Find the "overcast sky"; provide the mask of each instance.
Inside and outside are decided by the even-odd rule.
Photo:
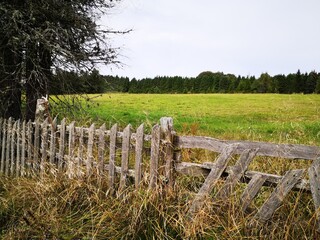
[[[122,46],[120,59],[124,64],[122,69],[103,67],[99,68],[102,74],[107,74],[140,78],[160,76],[196,76],[203,71],[221,71],[243,76],[252,75],[260,76],[261,72],[267,72],[271,75],[282,73],[286,74],[295,72],[299,69],[303,72],[320,71],[320,0],[199,0],[123,0],[112,13],[102,18],[102,24],[117,30],[134,29],[131,33],[126,35],[112,38],[113,46]]]

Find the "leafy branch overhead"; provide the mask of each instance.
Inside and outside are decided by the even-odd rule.
[[[108,64],[121,64],[117,59],[119,49],[110,45],[109,41],[110,35],[127,33],[129,31],[116,31],[112,29],[103,29],[97,24],[97,20],[115,6],[118,1],[90,0],[67,0],[63,1],[49,0],[41,0],[15,1],[0,1],[0,63],[1,101],[7,104],[0,111],[1,115],[17,117],[21,117],[21,93],[26,92],[26,119],[33,119],[36,99],[48,93],[47,87],[52,74],[56,68],[70,69],[74,70],[79,69],[91,70],[97,63]],[[9,108],[15,109],[14,114],[7,113]]]

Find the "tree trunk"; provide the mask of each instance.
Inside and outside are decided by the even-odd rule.
[[[28,47],[29,51],[27,54],[27,59],[26,70],[28,78],[26,85],[26,98],[27,104],[26,102],[27,107],[26,112],[26,120],[34,120],[35,118],[36,107],[37,99],[47,96],[48,92],[48,82],[51,76],[50,68],[51,66],[51,53],[40,44],[39,46],[35,47]],[[35,59],[38,59],[38,62],[35,62]]]
[[[7,118],[11,117],[15,119],[20,119],[22,115],[21,106],[21,93],[20,74],[19,61],[21,57],[18,55],[18,51],[14,51],[9,44],[5,44],[5,47],[0,50],[0,56],[3,60],[0,75],[1,90],[0,95],[1,104],[0,109],[0,116]],[[9,42],[5,38],[4,41]]]

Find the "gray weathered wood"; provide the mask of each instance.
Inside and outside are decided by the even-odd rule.
[[[17,126],[17,122],[16,120],[13,124],[11,136],[11,148],[10,152],[11,150],[10,167],[10,175],[12,176],[14,175],[15,165],[16,156],[15,152],[16,146],[16,140]]]
[[[135,155],[135,187],[138,188],[141,181],[142,175],[142,155],[143,151],[144,133],[144,126],[142,123],[137,130],[136,135]]]
[[[182,148],[193,148],[206,149],[215,152],[219,152],[220,154],[223,150],[228,144],[224,142],[221,140],[208,137],[196,136],[179,136],[175,139],[177,147]]]
[[[33,143],[32,145],[33,129],[32,122],[29,120],[27,124],[27,156],[27,164],[26,164],[28,168],[28,174],[32,173],[31,172],[30,170],[32,169],[33,153]]]
[[[242,211],[245,212],[249,206],[260,190],[267,178],[267,176],[258,174],[257,174],[252,177],[252,178],[245,189],[240,199],[241,207]]]
[[[280,157],[292,159],[308,159],[313,160],[320,156],[320,147],[314,146],[291,144],[278,144],[263,142],[236,141],[225,140],[221,140],[208,137],[190,136],[176,136],[175,139],[175,146],[183,148],[196,148],[207,149],[211,151],[217,152],[221,152],[224,147],[229,144],[240,144],[235,154],[240,154],[246,149],[259,148],[258,156],[263,156]],[[145,141],[150,141],[152,136],[145,133],[144,138]],[[131,139],[135,140],[137,135],[133,132]],[[78,135],[80,131],[80,127],[76,127],[75,130]],[[106,129],[106,136],[110,136],[110,131]],[[84,127],[85,134],[87,134],[89,129]],[[122,132],[118,133],[118,137],[122,137]],[[98,134],[98,131],[94,134]],[[60,128],[60,126],[57,127]]]
[[[237,149],[236,154],[240,154],[246,149],[259,149],[258,156],[265,156],[285,158],[292,159],[307,159],[314,160],[318,158],[320,154],[320,147],[314,146],[301,145],[293,144],[278,144],[262,142],[236,141],[221,140],[208,137],[188,136],[180,136],[176,137],[175,144],[180,148],[196,148],[205,149],[216,152],[221,152],[224,147],[228,144],[239,144]]]
[[[186,162],[181,162],[176,164],[176,171],[179,173],[184,175],[188,175],[198,177],[206,177],[209,175],[211,168],[212,162],[210,165],[204,163],[202,164]],[[251,171],[247,170],[249,171],[245,171],[244,176],[245,178],[240,180],[244,180],[244,182],[249,182],[247,181],[251,179],[256,175],[261,175],[266,176],[266,180],[264,186],[275,186],[281,181],[282,177],[278,175],[266,173],[255,171]],[[304,190],[305,191],[310,191],[309,181],[303,179],[297,183],[294,187],[293,190],[298,191]],[[227,167],[224,173],[229,174],[231,173],[231,168]]]
[[[127,179],[129,167],[129,160],[130,142],[131,130],[131,126],[130,124],[123,130],[122,149],[121,168],[120,183],[119,187],[120,189],[120,193],[124,189],[127,183]]]
[[[6,156],[5,171],[5,175],[7,176],[9,175],[10,159],[11,142],[12,132],[12,118],[9,118],[8,121],[7,127],[7,131],[6,148]]]
[[[174,159],[173,138],[173,119],[169,117],[164,117],[160,119],[160,121],[161,131],[164,136],[163,138],[164,138],[163,144],[164,144],[163,148],[165,165],[165,175],[167,183],[167,186],[172,187],[173,187],[174,181]]]
[[[21,176],[25,176],[25,171],[26,171],[25,167],[26,157],[26,121],[23,121],[22,124],[21,147],[21,155],[20,170],[20,174]]]
[[[95,126],[96,125],[92,124],[89,129],[88,138],[87,155],[86,168],[87,166],[87,174],[89,177],[92,173],[93,159],[94,159],[93,154],[94,136],[95,130]]]
[[[1,155],[1,168],[0,168],[2,175],[5,171],[5,164],[6,148],[6,143],[7,127],[7,121],[5,118],[2,125],[2,130],[1,128],[2,134],[2,142],[1,146],[2,144]]]
[[[105,146],[105,135],[106,127],[104,123],[100,128],[99,131],[99,135],[98,152],[98,158],[97,171],[97,175],[99,179],[99,183],[101,183],[102,179],[101,179],[104,174],[104,164]]]
[[[319,159],[313,161],[312,165],[310,166],[308,170],[310,182],[310,186],[313,199],[316,213],[317,221],[317,231],[320,232],[320,158],[317,158]]]
[[[161,130],[159,125],[155,125],[152,129],[151,149],[150,169],[150,178],[149,189],[153,189],[156,187],[158,178],[158,171],[160,148],[160,138]]]
[[[213,189],[219,178],[220,178],[228,163],[230,158],[235,151],[237,147],[237,145],[228,145],[222,152],[218,158],[211,167],[211,170],[208,176],[197,194],[188,212],[188,218],[192,219],[195,214],[200,210],[201,210],[203,206],[206,199]]]
[[[45,170],[45,164],[47,163],[48,151],[48,119],[45,119],[41,126],[42,131],[41,132],[41,151],[40,168],[40,172],[41,176],[44,172]]]
[[[115,168],[116,152],[117,126],[117,124],[116,124],[111,128],[110,139],[110,144],[109,163],[109,167],[108,184],[109,182],[110,193],[112,194],[114,193],[115,175]]]
[[[45,120],[45,116],[48,110],[48,99],[45,97],[40,98],[42,99],[37,99],[36,108],[35,116],[35,120],[39,122],[43,122]]]
[[[16,139],[16,154],[15,167],[16,177],[20,176],[21,174],[20,170],[21,166],[21,133],[22,133],[21,129],[21,125],[20,120],[17,121],[16,134],[17,138]]]
[[[151,141],[151,135],[149,134],[144,134],[144,141]],[[80,135],[80,131],[81,127],[75,127],[75,131],[77,135]],[[108,137],[110,136],[111,132],[111,130],[106,130],[105,132],[105,136]],[[117,132],[117,136],[118,138],[122,138],[123,136],[123,132]],[[136,133],[132,133],[131,136],[131,140],[136,140]],[[83,128],[84,132],[84,134],[88,134],[88,132],[89,128]],[[95,135],[99,135],[99,129],[96,129],[95,131]],[[58,127],[59,129],[59,124]]]
[[[84,130],[82,126],[80,129],[79,143],[78,147],[77,160],[77,173],[79,177],[82,175],[83,160],[84,158],[83,159],[84,142]]]
[[[247,149],[241,154],[240,158],[232,168],[231,166],[231,171],[226,180],[223,186],[218,193],[215,198],[217,200],[224,200],[228,198],[231,194],[234,188],[244,174],[248,167],[251,162],[256,155],[258,151],[258,149]]]
[[[33,152],[34,156],[33,167],[32,165],[33,171],[37,172],[39,170],[39,166],[40,160],[39,162],[40,145],[40,122],[37,120],[35,123],[34,138],[34,142],[33,147],[34,151]]]
[[[57,122],[57,118],[55,117],[50,126],[50,152],[49,161],[52,165],[53,164],[55,163],[56,151],[56,138]]]
[[[74,153],[75,151],[75,123],[74,121],[70,123],[68,127],[69,127],[69,132],[68,145],[68,149],[67,166],[67,173],[69,178],[73,178],[75,175]]]
[[[59,145],[58,163],[58,169],[61,171],[64,165],[64,160],[65,148],[65,144],[66,126],[66,122],[65,118],[61,121],[60,128]]]
[[[275,211],[280,205],[283,201],[284,199],[293,187],[300,179],[303,173],[304,173],[304,169],[300,169],[296,170],[293,170],[287,171],[282,180],[277,186],[270,196],[258,211],[254,217],[257,220],[262,223],[263,223],[269,220],[272,216]]]

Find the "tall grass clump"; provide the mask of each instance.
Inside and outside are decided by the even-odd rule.
[[[225,201],[215,202],[208,198],[204,208],[197,214],[193,220],[189,219],[186,214],[195,194],[201,186],[203,179],[183,176],[177,177],[175,190],[167,191],[160,187],[155,190],[148,190],[145,183],[137,190],[130,187],[123,193],[111,196],[107,186],[100,184],[95,177],[70,179],[63,173],[45,174],[41,177],[25,178],[14,178],[0,177],[0,239],[7,239],[255,239],[259,238],[286,239],[311,239],[316,238],[314,209],[310,194],[298,192],[291,193],[282,206],[277,211],[272,221],[264,225],[254,224],[252,216],[256,210],[263,202],[262,198],[257,198],[249,213],[245,214],[240,211],[240,205],[237,193]],[[270,194],[270,189],[265,187],[265,195]],[[240,183],[238,189],[244,188]]]

